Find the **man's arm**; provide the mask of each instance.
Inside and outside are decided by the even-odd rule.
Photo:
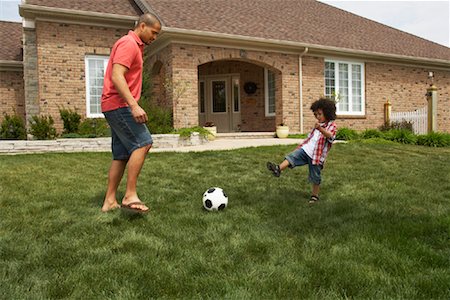
[[[128,85],[125,78],[125,75],[128,70],[128,68],[120,64],[115,63],[117,64],[113,64],[112,75],[112,82],[120,95],[128,104],[131,110],[134,120],[139,123],[143,123],[147,122],[148,118],[146,112],[139,106],[137,102],[134,98],[131,93]]]

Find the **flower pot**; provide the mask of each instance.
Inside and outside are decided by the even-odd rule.
[[[276,129],[276,134],[278,138],[287,138],[289,134],[289,127],[287,126],[278,125]]]
[[[215,140],[217,133],[217,127],[215,126],[211,126],[213,127],[202,127],[207,130],[212,134],[208,135],[208,140],[213,141],[211,140]]]

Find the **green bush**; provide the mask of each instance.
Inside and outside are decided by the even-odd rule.
[[[63,122],[63,126],[64,130],[63,133],[74,133],[78,132],[79,127],[81,119],[81,115],[76,112],[69,109],[60,109],[59,112],[60,112],[60,116]]]
[[[364,131],[363,131],[360,136],[364,139],[377,138],[383,138],[384,135],[383,134],[381,131],[374,129],[368,129]]]
[[[107,122],[106,119],[100,118],[89,118],[82,121],[80,125],[78,131],[79,137],[104,137],[111,136],[111,133]]]
[[[424,135],[419,135],[417,138],[417,144],[420,145],[428,146],[433,147],[445,147],[450,146],[450,134],[434,132]]]
[[[353,140],[358,138],[358,134],[355,130],[343,127],[344,128],[339,128],[336,134],[336,139],[341,140]]]
[[[25,125],[23,121],[20,117],[16,115],[10,116],[7,114],[5,114],[5,117],[1,124],[0,131],[0,139],[15,140],[26,139],[26,132]]]
[[[409,122],[405,120],[404,120],[400,122],[393,122],[386,124],[382,125],[379,129],[384,132],[387,131],[394,130],[392,129],[403,130],[407,130],[411,132],[413,132],[413,126],[412,122]]]
[[[385,134],[385,139],[405,144],[416,144],[417,138],[412,132],[407,129],[394,129],[387,131]]]
[[[57,134],[56,135],[56,130],[53,125],[54,125],[54,121],[52,117],[50,116],[33,116],[32,119],[30,132],[36,139],[43,140],[53,139],[56,138]]]
[[[147,114],[148,118],[147,125],[151,133],[157,134],[161,134],[173,132],[174,128],[173,127],[173,118],[171,109],[166,108],[158,106],[151,104],[146,107],[143,107]]]
[[[190,137],[193,132],[198,132],[202,137],[206,138],[211,134],[210,131],[207,130],[202,127],[196,126],[197,127],[185,128],[181,128],[171,132],[177,134],[179,134],[181,138],[182,137],[186,138]]]

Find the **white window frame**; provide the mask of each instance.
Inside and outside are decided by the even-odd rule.
[[[268,117],[272,117],[276,115],[276,108],[275,110],[272,114],[272,112],[269,112],[269,92],[268,75],[268,71],[270,71],[266,68],[264,68],[264,85],[265,103],[265,116]],[[276,99],[273,100],[276,102]],[[275,102],[274,105],[276,105]]]
[[[340,86],[339,85],[340,78],[339,77],[339,64],[348,64],[348,102],[349,111],[340,111],[338,103],[336,106],[337,109],[336,112],[337,115],[348,116],[365,116],[365,66],[364,62],[352,61],[341,60],[335,59],[325,59],[324,68],[325,72],[325,62],[334,63],[335,73],[335,79],[334,77],[335,85],[335,91],[339,91]],[[353,106],[352,73],[352,65],[357,65],[361,67],[361,111],[353,111]],[[324,93],[326,96],[326,89],[325,74],[324,77]]]
[[[232,85],[231,83],[232,89],[232,112],[235,113],[240,113],[241,109],[240,96],[240,78],[237,76],[233,76],[231,77]],[[234,89],[235,85],[235,80],[237,80],[238,93],[236,95]],[[237,96],[238,104],[238,110],[235,110],[235,96]]]
[[[93,55],[86,55],[85,58],[85,73],[86,95],[86,117],[89,118],[104,118],[104,115],[101,113],[91,113],[90,104],[91,99],[90,90],[90,86],[89,65],[89,60],[94,59],[102,59],[104,64],[104,74],[105,74],[109,59],[109,56]]]

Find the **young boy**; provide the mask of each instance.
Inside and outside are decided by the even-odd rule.
[[[293,152],[286,156],[284,161],[279,166],[271,162],[267,162],[267,168],[272,172],[274,176],[279,177],[282,171],[288,167],[292,168],[308,164],[309,168],[309,180],[312,184],[312,195],[309,201],[310,204],[317,202],[319,199],[319,189],[321,181],[321,172],[327,155],[331,147],[336,135],[336,125],[334,121],[336,118],[336,109],[335,102],[326,98],[322,98],[312,103],[311,108],[317,121],[313,129],[310,133],[305,141],[296,148]]]

